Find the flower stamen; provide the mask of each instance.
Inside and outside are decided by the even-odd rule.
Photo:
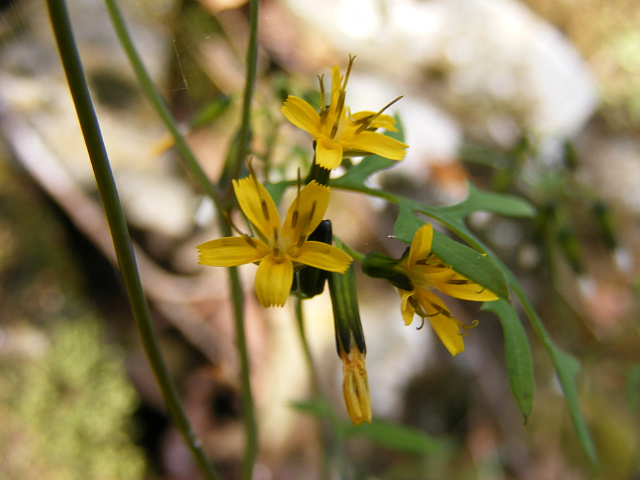
[[[372,122],[377,118],[386,110],[401,99],[403,98],[403,94],[389,103],[376,113],[362,119],[356,123],[362,123],[356,131],[356,134],[360,134],[369,127]]]

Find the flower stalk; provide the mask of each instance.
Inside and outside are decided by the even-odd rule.
[[[127,226],[101,133],[74,38],[68,13],[64,0],[48,0],[47,3],[52,27],[82,131],[111,234],[118,262],[144,349],[159,386],[168,411],[205,478],[215,480],[221,477],[208,460],[196,435],[183,409],[176,389],[172,381],[162,354],[140,278]]]

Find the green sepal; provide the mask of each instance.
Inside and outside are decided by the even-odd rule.
[[[355,271],[352,263],[344,274],[333,272],[329,272],[328,280],[334,318],[337,351],[340,356],[342,351],[349,353],[351,349],[351,338],[353,338],[358,349],[361,353],[366,353],[366,349],[359,311],[357,295]]]
[[[374,252],[366,255],[361,262],[363,273],[371,277],[387,279],[391,284],[400,289],[411,291],[414,287],[406,274],[405,270],[399,267],[401,260],[391,258],[381,253]]]
[[[297,292],[301,298],[311,298],[322,293],[324,289],[325,282],[328,276],[328,271],[312,267],[305,267],[296,274],[297,284]],[[329,244],[332,244],[332,228],[330,220],[323,220],[313,232],[309,235],[308,240],[316,241]]]

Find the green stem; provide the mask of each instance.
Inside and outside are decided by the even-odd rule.
[[[146,354],[158,383],[168,410],[199,467],[207,479],[214,480],[221,478],[204,454],[201,444],[186,416],[164,361],[140,279],[130,238],[96,115],[93,106],[73,35],[67,9],[64,0],[47,0],[51,23],[87,148],[99,191],[104,207],[118,261],[136,322]]]
[[[254,93],[257,68],[258,44],[258,26],[259,0],[250,0],[249,5],[249,40],[246,61],[246,76],[242,110],[242,117],[241,124],[237,139],[237,147],[233,165],[229,170],[232,174],[226,179],[229,181],[234,178],[237,178],[249,152],[249,145],[252,133],[251,126],[251,113],[252,101]],[[219,185],[222,189],[226,189],[227,185]]]
[[[303,349],[303,353],[307,367],[311,380],[313,393],[315,398],[319,399],[321,394],[321,390],[316,369],[313,360],[304,327],[304,314],[302,305],[302,301],[299,297],[294,296],[295,315],[296,317],[297,329],[300,341]]]
[[[258,434],[250,378],[250,365],[245,333],[244,316],[242,312],[243,298],[237,298],[236,293],[242,292],[237,270],[235,267],[229,269],[229,273],[233,297],[233,302],[236,309],[234,317],[237,338],[236,340],[241,362],[241,380],[243,388],[242,404],[246,438],[245,454],[244,458],[242,476],[243,480],[251,480],[258,451]],[[248,151],[251,134],[251,105],[254,91],[257,65],[258,43],[257,37],[258,25],[259,0],[250,0],[249,11],[249,42],[247,51],[246,80],[243,100],[242,121],[239,134],[237,154],[231,178],[237,178]],[[221,189],[225,190],[227,185],[218,185]],[[225,236],[231,235],[229,231]]]
[[[242,388],[241,402],[246,440],[242,474],[242,479],[251,480],[258,451],[258,432],[250,376],[250,362],[246,337],[244,318],[244,297],[237,267],[229,267],[228,272],[232,296],[232,302],[234,309],[234,321],[236,336],[236,343],[240,359],[240,377]]]
[[[123,16],[114,0],[105,0],[114,28],[145,94],[173,137],[176,147],[185,166],[202,190],[210,196],[218,211],[218,225],[223,237],[232,235],[231,229],[222,213],[225,207],[216,188],[210,182],[178,128],[175,120],[153,82],[134,46],[125,24]],[[250,369],[244,322],[244,295],[236,267],[230,267],[228,271],[236,334],[236,341],[240,359],[242,391],[242,401],[243,419],[245,423],[246,447],[243,465],[243,478],[250,479],[252,475],[258,448],[257,437],[258,437],[250,378]],[[257,33],[254,32],[250,40],[250,48],[257,52]],[[251,78],[255,78],[255,65],[253,69],[254,74]],[[257,9],[254,16],[257,18]],[[251,23],[252,27],[257,21]]]
[[[353,249],[349,246],[343,242],[336,236],[334,234],[333,239],[335,246],[343,250],[347,253],[356,261],[361,263],[364,259],[365,255]]]
[[[104,0],[107,9],[111,19],[112,24],[120,42],[132,66],[143,91],[172,136],[179,154],[185,165],[199,187],[212,199],[220,211],[221,203],[218,193],[200,166],[192,151],[178,127],[176,122],[165,101],[155,86],[134,45],[125,23],[124,18],[115,0]]]
[[[342,444],[336,432],[335,419],[332,411],[330,411],[328,418],[318,417],[318,424],[320,439],[322,470],[321,478],[328,479],[331,477],[331,464],[335,463],[343,467],[344,463],[339,448]],[[304,315],[301,298],[294,296],[295,306],[295,311],[298,334],[311,380],[313,396],[313,401],[325,403],[326,401],[321,389],[317,371],[311,353],[304,326]],[[346,477],[342,474],[342,478]]]

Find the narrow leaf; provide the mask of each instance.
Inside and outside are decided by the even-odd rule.
[[[493,312],[497,315],[501,323],[504,336],[505,352],[508,374],[512,392],[526,423],[532,411],[535,388],[532,357],[527,337],[523,327],[512,305],[503,299],[492,302],[487,302],[483,305],[482,310]]]
[[[508,284],[505,275],[498,265],[488,256],[478,251],[451,239],[438,231],[434,230],[432,250],[442,260],[451,266],[454,270],[493,292],[501,298],[509,298]],[[411,243],[416,230],[423,225],[424,221],[416,217],[412,209],[413,202],[401,200],[399,214],[393,231],[394,237],[407,243]]]
[[[434,231],[432,250],[440,259],[452,267],[456,271],[461,274],[493,292],[501,298],[509,298],[509,288],[505,277],[501,269],[487,256],[469,247],[458,242],[435,230]]]
[[[572,423],[582,447],[593,465],[598,465],[598,459],[594,444],[586,424],[579,402],[576,380],[581,367],[579,361],[574,357],[558,348],[558,347],[551,343],[548,350],[555,369],[566,400],[570,416]]]
[[[461,203],[440,209],[441,213],[446,216],[450,216],[458,220],[462,220],[471,213],[478,211],[484,211],[512,217],[532,217],[535,213],[535,208],[527,201],[519,197],[482,191],[469,182],[468,185],[468,197]]]
[[[399,199],[399,213],[393,228],[393,237],[406,243],[410,244],[416,231],[426,222],[415,215],[414,208],[414,202],[404,199]]]
[[[376,419],[372,424],[364,423],[356,427],[351,424],[345,426],[344,433],[346,437],[357,437],[366,439],[375,444],[394,451],[419,455],[440,451],[443,445],[420,430],[406,426],[384,422]]]

